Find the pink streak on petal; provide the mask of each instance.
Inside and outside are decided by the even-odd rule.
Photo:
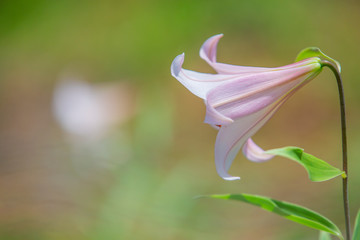
[[[254,143],[254,142],[250,137],[246,142],[243,147],[243,153],[250,161],[257,162],[264,162],[269,160],[273,158],[274,156],[275,155],[267,154],[266,154],[264,150]]]
[[[305,61],[306,62],[312,62],[316,61],[319,62],[319,58],[315,57],[314,58],[310,58],[297,62],[291,64],[278,67],[269,68],[259,67],[240,66],[215,62],[217,63],[208,63],[220,74],[230,74],[230,75],[234,74],[238,74],[242,75],[245,74],[249,74],[265,72],[276,71],[283,70],[296,67],[296,66],[303,65]]]
[[[228,118],[233,120],[251,114],[264,108],[275,102],[280,98],[297,88],[297,86],[313,75],[319,64],[316,63],[296,68],[273,72],[262,73],[234,80],[226,83],[210,91],[207,95],[207,114],[205,118],[205,123],[214,124],[227,125],[227,122],[223,122],[217,117],[221,115],[221,119]]]
[[[211,66],[220,74],[240,74],[238,75],[257,73],[269,71],[275,71],[295,67],[300,63],[301,65],[303,61],[307,61],[308,59],[291,64],[279,67],[274,68],[256,67],[244,66],[240,66],[222,63],[219,63],[216,61],[217,47],[219,41],[223,36],[223,34],[220,34],[213,36],[206,40],[202,46],[200,50],[200,57],[203,59]]]
[[[250,115],[244,117],[227,126],[222,126],[217,136],[215,147],[215,161],[216,167],[218,174],[222,177],[226,180],[233,180],[228,177],[229,174],[227,172],[240,149],[248,138],[249,138],[259,130],[272,116],[276,111],[292,94],[289,94],[278,102],[262,110]],[[222,176],[227,176],[225,178]]]
[[[257,93],[252,95],[246,96],[235,101],[230,102],[226,104],[215,106],[216,104],[211,107],[216,106],[215,111],[219,112],[223,115],[227,117],[232,119],[236,119],[260,110],[266,107],[276,101],[284,95],[296,88],[298,84],[297,80],[273,88],[269,88]],[[209,100],[210,103],[210,97]]]
[[[243,74],[256,73],[270,71],[273,69],[269,68],[259,67],[241,66],[215,62],[213,63],[209,63],[213,69],[214,68],[219,74]]]

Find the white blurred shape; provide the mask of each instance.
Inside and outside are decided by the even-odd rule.
[[[130,117],[133,113],[134,105],[131,88],[125,84],[118,83],[102,84],[90,84],[76,78],[68,78],[59,81],[55,89],[53,103],[53,110],[57,120],[63,129],[73,138],[79,138],[83,141],[89,141],[98,140],[105,136],[111,129],[114,125],[122,123]]]

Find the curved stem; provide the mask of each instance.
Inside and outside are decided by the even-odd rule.
[[[338,88],[340,100],[341,121],[342,135],[342,149],[343,155],[342,153],[343,161],[343,170],[346,174],[346,175],[343,179],[343,197],[345,217],[346,233],[346,240],[351,240],[350,219],[349,207],[348,190],[348,173],[347,150],[347,146],[346,127],[345,104],[344,94],[341,76],[340,73],[335,65],[329,61],[323,60],[322,62],[321,60],[322,66],[326,66],[330,68],[335,75],[336,77]]]

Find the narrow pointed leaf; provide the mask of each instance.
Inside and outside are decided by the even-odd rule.
[[[329,180],[340,175],[346,177],[345,173],[339,169],[330,165],[326,162],[314,156],[304,152],[303,149],[296,147],[285,147],[283,148],[274,149],[266,151],[265,153],[284,157],[295,161],[302,165],[307,171],[311,181],[318,182]]]
[[[329,233],[327,232],[321,231],[319,236],[319,240],[331,240],[331,237]]]
[[[343,239],[342,235],[338,227],[332,222],[328,219],[318,213],[303,207],[291,203],[280,201],[266,197],[254,195],[246,194],[226,194],[224,195],[215,195],[203,196],[205,197],[221,199],[241,201],[247,203],[260,207],[265,210],[272,212],[285,218],[303,225],[322,231],[335,235],[341,239]]]
[[[354,232],[353,238],[351,239],[356,240],[360,240],[360,210],[359,210],[355,221]]]

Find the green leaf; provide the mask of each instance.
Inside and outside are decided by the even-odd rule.
[[[318,182],[325,181],[341,175],[346,178],[345,172],[339,169],[332,166],[323,160],[319,159],[314,156],[304,152],[303,149],[296,147],[285,147],[283,148],[274,149],[264,152],[269,154],[281,156],[295,161],[302,165],[307,171],[311,181]]]
[[[319,236],[319,240],[331,240],[331,237],[329,233],[327,232],[321,231]]]
[[[285,218],[303,225],[322,231],[327,232],[336,236],[343,240],[342,234],[341,233],[337,226],[328,219],[317,213],[301,206],[286,202],[276,200],[266,197],[254,195],[246,194],[227,194],[223,195],[216,195],[202,196],[204,197],[220,199],[241,201],[260,207],[265,210],[272,212]]]
[[[351,239],[356,240],[360,240],[360,210],[359,210],[355,221],[354,232],[353,238]]]
[[[296,60],[295,60],[296,62],[299,61],[309,58],[314,57],[319,57],[325,60],[327,60],[335,64],[339,72],[341,72],[341,67],[339,62],[331,58],[322,52],[319,48],[315,47],[310,47],[303,49],[297,56]]]

